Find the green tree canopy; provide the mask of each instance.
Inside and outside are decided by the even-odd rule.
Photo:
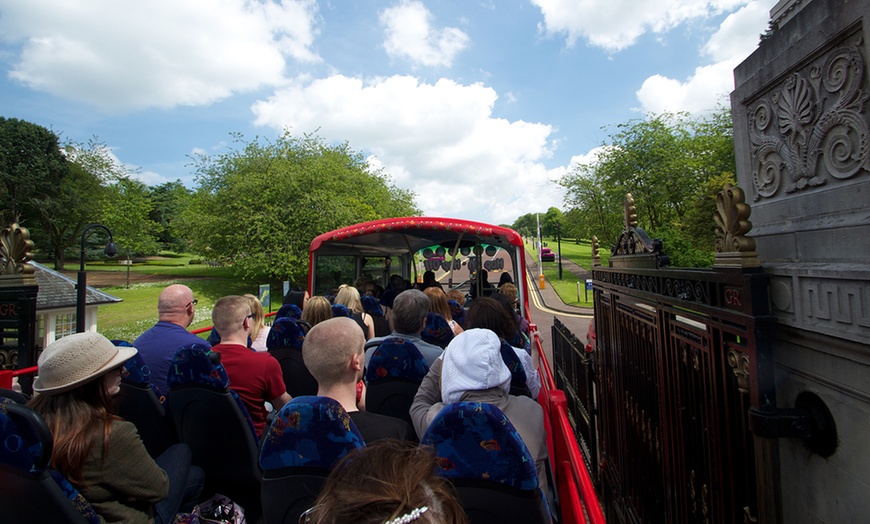
[[[162,229],[157,223],[150,219],[150,214],[154,207],[149,190],[143,183],[127,178],[122,178],[107,187],[109,194],[102,210],[102,222],[112,231],[114,239],[119,251],[127,260],[131,259],[133,253],[144,254],[154,254],[158,251],[159,245],[156,234]],[[130,265],[127,265],[127,285],[129,288]]]
[[[623,203],[626,192],[635,197],[639,225],[654,236],[657,231],[671,239],[671,247],[712,251],[713,229],[701,227],[702,210],[710,209],[711,200],[721,187],[714,191],[710,188],[735,172],[734,146],[730,110],[720,108],[709,116],[691,117],[685,113],[654,115],[620,124],[603,148],[596,162],[577,166],[559,182],[567,189],[566,205],[577,210],[571,217],[582,217],[586,223],[579,226],[590,235],[598,235],[602,242],[615,242],[623,226]],[[681,257],[669,250],[666,242],[665,247],[675,266],[680,264]],[[692,255],[687,265],[697,265],[708,257]],[[712,225],[712,213],[705,218]]]
[[[176,180],[152,187],[150,196],[154,206],[150,214],[150,219],[160,226],[158,238],[163,248],[179,252],[187,249],[187,243],[181,236],[176,222],[185,207],[191,202],[192,192],[185,187],[180,180]]]
[[[331,146],[315,135],[296,137],[287,132],[272,143],[257,139],[246,143],[238,134],[235,141],[244,147],[216,156],[201,156],[196,159],[197,189],[181,217],[183,228],[193,250],[209,259],[230,261],[240,274],[247,277],[264,276],[302,282],[308,270],[308,248],[313,238],[323,232],[362,221],[419,214],[413,193],[396,187],[383,172],[371,168],[362,154],[354,151],[346,143]]]

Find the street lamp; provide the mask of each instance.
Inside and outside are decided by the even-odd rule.
[[[556,227],[557,239],[558,264],[558,277],[561,282],[562,279],[562,270],[561,247],[561,224],[558,222],[556,222],[555,227]]]
[[[88,232],[94,228],[101,228],[107,232],[109,236],[109,241],[104,250],[105,254],[110,257],[118,253],[115,245],[114,245],[112,232],[105,226],[101,224],[90,224],[83,230],[81,238],[80,269],[78,273],[77,286],[76,321],[76,332],[81,333],[85,331],[86,301],[86,282],[87,278],[85,270],[85,243]]]

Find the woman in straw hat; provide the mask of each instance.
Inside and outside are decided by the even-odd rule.
[[[182,443],[171,446],[156,461],[149,456],[133,424],[111,413],[111,397],[119,392],[122,365],[138,351],[134,348],[114,346],[106,337],[96,333],[79,333],[59,339],[45,348],[38,360],[39,374],[33,385],[37,394],[28,404],[46,420],[54,440],[51,465],[65,476],[92,505],[99,516],[107,522],[156,523],[171,522],[184,501],[195,503],[205,479],[202,470],[190,464],[190,449]]]

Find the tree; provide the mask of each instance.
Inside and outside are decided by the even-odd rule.
[[[160,230],[160,225],[150,219],[150,214],[154,208],[149,189],[141,182],[127,178],[122,178],[108,186],[109,196],[106,200],[102,211],[103,223],[112,231],[115,242],[120,252],[126,254],[127,264],[126,286],[129,287],[129,280],[133,254],[153,254],[157,252],[159,245],[156,235]]]
[[[635,198],[639,224],[648,231],[667,231],[671,238],[681,237],[679,244],[698,247],[712,244],[712,239],[707,235],[696,237],[702,230],[695,227],[689,232],[686,225],[697,220],[695,210],[709,205],[711,199],[707,182],[735,171],[734,148],[730,110],[720,108],[708,116],[693,118],[684,113],[652,115],[642,120],[632,120],[619,126],[599,155],[596,162],[577,166],[559,182],[567,189],[566,204],[580,210],[587,221],[588,232],[613,243],[623,227],[623,201],[626,193],[632,193]],[[704,257],[687,257],[697,261]],[[712,214],[707,219],[712,223]]]
[[[235,142],[245,147],[213,157],[203,155],[196,159],[197,187],[190,204],[180,216],[185,237],[191,240],[191,249],[209,259],[230,261],[239,274],[247,277],[262,276],[301,281],[308,270],[308,247],[315,236],[329,230],[359,222],[381,218],[419,214],[411,192],[395,187],[383,172],[371,169],[362,154],[352,151],[348,144],[330,145],[312,134],[294,138],[288,131],[272,143],[257,139],[248,143],[238,134]]]
[[[180,235],[176,221],[180,217],[182,210],[190,204],[192,197],[192,192],[185,187],[179,179],[173,182],[169,182],[151,188],[151,200],[154,205],[149,218],[160,226],[158,238],[162,245],[162,248],[180,252],[187,249],[187,243]]]
[[[537,237],[537,218],[535,213],[528,213],[516,219],[516,220],[510,227],[525,237]]]
[[[37,210],[43,203],[60,195],[60,183],[69,171],[68,163],[60,148],[58,135],[42,126],[14,118],[8,119],[0,117],[0,209],[4,223],[16,221],[34,230],[39,220]]]
[[[562,225],[562,211],[555,207],[550,207],[547,211],[541,218],[542,236],[550,236],[555,240],[558,232],[561,231]]]

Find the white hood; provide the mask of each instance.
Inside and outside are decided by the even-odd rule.
[[[444,351],[441,379],[441,389],[442,399],[445,404],[458,402],[466,391],[478,391],[498,387],[507,395],[510,390],[511,373],[501,358],[499,338],[492,331],[485,329],[471,329],[461,333],[452,340]]]

